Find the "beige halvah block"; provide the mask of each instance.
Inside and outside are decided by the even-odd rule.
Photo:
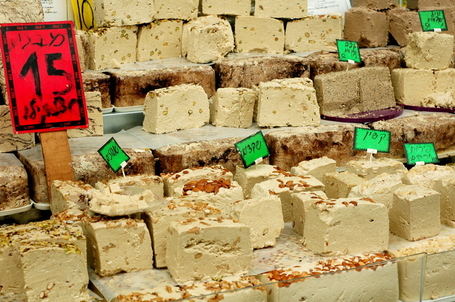
[[[259,53],[280,54],[284,54],[284,40],[285,36],[284,31],[284,25],[283,21],[277,19],[248,16],[237,16],[235,22],[235,51],[239,53]]]
[[[226,15],[245,16],[249,16],[251,9],[251,0],[201,0],[202,10],[203,15]]]
[[[137,61],[143,61],[163,59],[170,58],[181,57],[182,53],[182,44],[183,20],[154,20],[152,23],[140,26],[138,31],[137,52]]]
[[[264,164],[258,164],[246,168],[237,164],[234,176],[234,179],[243,189],[245,199],[250,197],[251,191],[255,184],[271,179],[279,177],[288,176],[295,176],[287,172],[274,165]]]
[[[160,134],[186,129],[202,127],[209,122],[209,103],[207,95],[202,87],[198,85],[188,84],[182,84],[165,88],[157,89],[148,93],[145,99],[143,130],[151,133]]]
[[[292,217],[292,227],[299,235],[303,236],[304,231],[305,215],[305,203],[317,201],[324,200],[328,198],[323,191],[314,191],[312,192],[305,192],[295,193],[291,195]]]
[[[104,133],[104,126],[102,110],[102,101],[100,92],[85,92],[87,110],[88,114],[88,128],[68,129],[67,134],[69,138],[85,137],[94,136],[102,136]]]
[[[176,197],[184,195],[184,188],[186,184],[192,181],[207,180],[218,180],[220,179],[233,180],[233,174],[227,169],[220,165],[211,165],[213,166],[208,166],[193,168],[188,168],[176,173],[169,173],[161,175],[164,185],[164,192],[165,196],[172,197]]]
[[[349,161],[346,165],[346,171],[356,174],[361,177],[369,180],[374,178],[384,173],[397,174],[402,177],[408,170],[403,163],[397,160],[392,159],[383,157],[384,158],[380,158],[371,160],[367,159],[357,159]]]
[[[0,153],[0,211],[9,210],[25,206],[30,205],[29,189],[28,184],[28,177],[27,172],[23,165],[13,153]]]
[[[4,272],[0,276],[0,298],[13,293],[26,295],[26,282],[24,278],[24,271],[22,267],[20,250],[21,246],[34,243],[49,247],[56,245],[62,246],[67,245],[72,247],[67,251],[79,252],[79,256],[81,256],[83,261],[83,267],[86,268],[86,238],[83,234],[81,228],[73,225],[52,220],[46,220],[37,222],[31,222],[27,224],[15,225],[4,225],[0,227],[0,242],[2,242],[0,249],[0,266]],[[26,272],[29,278],[35,278],[40,280],[40,285],[44,288],[51,282],[57,283],[55,274],[45,275],[42,271],[47,271],[53,266],[59,266],[58,261],[44,270],[41,268],[38,274],[32,275],[30,271]],[[85,289],[88,284],[88,279],[85,284]],[[35,299],[29,301],[38,301]],[[35,282],[35,286],[39,285]],[[78,290],[82,290],[80,286]]]
[[[76,208],[87,209],[92,198],[94,189],[91,185],[85,184],[81,181],[66,181],[54,180],[51,185],[51,194],[50,209],[53,215],[68,209],[72,208]]]
[[[152,174],[142,173],[138,175],[128,175],[123,177],[119,177],[107,180],[103,180],[96,183],[95,185],[97,189],[102,190],[106,187],[109,187],[114,184],[119,186],[119,193],[126,195],[132,195],[139,194],[147,190],[152,192],[156,199],[160,198],[164,196],[164,184],[163,179],[159,176]]]
[[[182,55],[189,61],[195,63],[208,63],[222,58],[234,49],[234,36],[231,26],[227,20],[214,16],[203,16],[192,20],[184,24],[183,28],[182,43]]]
[[[455,176],[449,176],[437,180],[433,188],[436,191],[440,193],[440,218],[442,223],[453,228],[455,225]]]
[[[447,177],[451,177],[455,176],[455,171],[451,167],[447,166],[438,165],[432,164],[428,164],[424,165],[417,165],[411,168],[405,175],[403,179],[404,184],[412,185],[416,185],[427,188],[433,189],[435,184],[437,180]]]
[[[332,14],[330,15],[323,15],[309,16],[301,19],[289,21],[286,26],[285,39],[285,49],[294,52],[301,52],[323,50],[337,50],[336,39],[343,39],[343,33],[342,14]]]
[[[245,302],[267,302],[267,294],[264,286],[260,286],[261,282],[254,276],[248,275],[246,276],[231,276],[225,277],[221,280],[217,280],[192,282],[190,286],[172,285],[172,284],[157,286],[150,289],[136,290],[132,293],[128,294],[121,294],[115,297],[112,302],[149,301],[172,301],[185,300],[189,297],[198,297],[191,300],[202,301],[213,301],[213,299],[223,299],[220,301]]]
[[[196,280],[210,280],[222,278],[229,275],[240,275],[248,273],[251,266],[253,248],[250,239],[250,229],[247,225],[228,219],[207,219],[202,220],[190,219],[178,222],[173,222],[169,228],[166,255],[166,262],[170,273],[174,280],[179,283]]]
[[[391,74],[393,87],[396,100],[402,104],[414,106],[421,106],[425,103],[425,98],[434,92],[434,75],[432,71],[427,69],[420,69],[404,68],[402,69],[394,69]]]
[[[385,205],[377,203],[370,199],[366,198],[342,198],[338,199],[329,199],[310,202],[305,203],[304,241],[307,248],[318,254],[327,255],[337,255],[363,253],[377,252],[381,252],[387,249],[389,238],[389,221],[387,209]]]
[[[322,181],[325,186],[325,192],[329,198],[347,198],[352,188],[362,183],[364,179],[353,173],[346,171],[341,172],[327,173],[324,176]]]
[[[391,252],[392,257],[404,257],[402,261],[398,261],[400,290],[400,301],[417,301],[421,299],[428,300],[451,296],[455,294],[455,285],[453,277],[455,254],[455,236],[451,234],[444,236],[440,236],[412,243],[408,243],[406,247]],[[421,286],[421,280],[425,283]]]
[[[4,1],[0,10],[0,23],[19,23],[40,22],[44,22],[43,3],[39,0],[13,0],[11,1]]]
[[[96,25],[100,27],[108,27],[133,25],[149,23],[153,20],[154,10],[154,0],[132,0],[119,2],[111,0],[98,0],[93,2],[94,6],[94,20]]]
[[[289,268],[278,269],[260,274],[258,277],[265,286],[268,294],[268,301],[376,301],[378,297],[382,301],[398,301],[399,289],[398,280],[397,263],[390,260],[390,255],[382,254],[368,254],[316,260],[304,264],[300,263]]]
[[[150,269],[153,267],[153,256],[152,245],[149,232],[144,222],[140,220],[136,220],[128,218],[123,218],[114,220],[104,219],[100,217],[84,221],[84,232],[87,237],[87,251],[92,262],[90,265],[99,276],[107,276],[116,274],[122,272],[129,272]]]
[[[409,68],[424,69],[445,69],[450,66],[453,50],[454,36],[447,34],[443,34],[435,32],[415,32],[408,35],[408,43],[405,58],[406,66]]]
[[[397,174],[393,174],[383,173],[371,179],[365,181],[360,184],[353,187],[350,191],[348,195],[349,198],[368,198],[374,200],[375,202],[383,204],[390,210],[393,204],[394,191],[405,185],[402,182],[401,177]]]
[[[82,302],[89,301],[88,285],[89,281],[87,268],[84,255],[85,251],[81,251],[74,243],[38,242],[21,243],[20,250],[21,268],[24,278],[27,301],[43,301]]]
[[[254,106],[256,103],[258,94],[251,89],[245,88],[218,88],[213,99],[210,103],[210,121],[213,125],[222,127],[243,128],[247,128],[251,127],[253,120]]]
[[[440,193],[420,185],[408,185],[397,189],[394,194],[393,205],[389,212],[390,218],[390,232],[409,241],[415,241],[435,236],[439,233],[441,227],[440,214]]]
[[[276,239],[280,236],[281,232],[284,228],[284,222],[281,207],[281,199],[277,196],[271,195],[254,199],[246,199],[236,202],[233,206],[232,217],[240,222],[249,226],[251,230],[251,243],[253,248],[262,248],[276,245]]]
[[[154,18],[157,19],[176,19],[189,20],[198,17],[198,10],[199,0],[154,0],[155,7],[155,11]]]
[[[312,176],[281,176],[277,178],[264,181],[256,184],[251,191],[251,198],[259,198],[263,196],[273,195],[277,195],[281,200],[282,209],[284,222],[292,222],[292,214],[291,195],[295,193],[310,191],[319,191],[324,190],[324,184]]]
[[[302,161],[296,166],[291,168],[290,173],[297,176],[301,176],[310,175],[321,181],[326,173],[332,173],[336,172],[336,161],[330,158],[323,156],[323,157]]]
[[[254,15],[258,17],[286,18],[290,18],[294,19],[306,17],[308,14],[308,0],[255,0],[255,6]]]
[[[166,206],[145,212],[142,216],[149,230],[153,242],[154,264],[156,268],[166,268],[166,244],[168,236],[168,229],[171,223],[171,222],[185,220],[191,218],[195,219],[213,217],[217,218],[222,216],[221,210],[212,206],[211,204],[197,201],[187,201],[183,198],[168,198]]]
[[[426,96],[422,102],[422,106],[426,107],[441,108],[451,108],[455,107],[455,97],[454,93],[448,92],[436,92]]]
[[[256,118],[258,126],[263,127],[290,126],[316,126],[320,124],[320,112],[315,90],[312,86],[312,81],[308,78],[290,78],[288,79],[278,79],[267,82],[260,83],[258,87],[258,98]]]
[[[90,58],[89,68],[93,70],[98,70],[110,68],[120,68],[123,63],[132,63],[136,61],[137,26],[122,26],[120,27],[113,27],[105,28],[89,31],[89,41],[88,50]]]

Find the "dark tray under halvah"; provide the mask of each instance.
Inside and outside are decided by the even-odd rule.
[[[333,116],[321,115],[322,119],[333,121],[353,123],[366,123],[373,122],[395,118],[400,116],[403,112],[403,105],[398,105],[396,106],[372,111],[350,114],[344,117],[337,117]]]
[[[404,108],[407,109],[417,111],[437,112],[455,113],[455,108],[432,107],[414,106],[408,105],[404,105]]]

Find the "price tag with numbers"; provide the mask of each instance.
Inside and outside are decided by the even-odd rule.
[[[390,147],[391,135],[390,131],[379,130],[375,130],[364,128],[360,128],[356,127],[354,134],[354,145],[353,149],[358,150],[376,150],[377,152],[388,153],[390,152]]]
[[[258,132],[234,144],[240,155],[244,164],[245,168],[247,168],[254,164],[259,162],[262,159],[270,155],[270,153],[264,137],[262,131],[258,131]]]
[[[0,47],[2,54],[12,122],[14,132],[19,133],[56,131],[74,128],[88,128],[87,110],[83,88],[73,23],[69,21],[61,22],[25,23],[9,23],[0,25],[1,39]]]
[[[448,28],[444,12],[443,10],[431,10],[429,11],[419,11],[419,16],[421,24],[422,30],[425,31],[446,31],[449,29]]]
[[[408,165],[412,165],[420,163],[428,164],[429,163],[438,163],[439,161],[437,153],[435,148],[434,143],[419,143],[409,144],[405,143],[403,145]]]
[[[108,164],[113,171],[116,172],[121,168],[123,168],[126,164],[126,163],[130,158],[120,147],[114,138],[112,138],[97,151]]]
[[[340,61],[346,61],[352,63],[361,63],[361,58],[359,49],[358,42],[354,41],[343,40],[337,39],[336,42],[337,42],[338,56]]]

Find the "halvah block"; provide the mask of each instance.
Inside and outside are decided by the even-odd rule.
[[[356,69],[344,71],[334,72],[319,75],[314,78],[314,86],[316,90],[317,99],[320,107],[321,114],[330,116],[341,117],[346,117],[352,114],[366,112],[394,107],[396,103],[389,69],[385,67],[365,67]]]
[[[415,32],[408,35],[408,43],[405,58],[406,66],[409,68],[424,69],[444,69],[449,68],[453,52],[454,36],[447,34],[443,34],[435,32]]]
[[[249,226],[251,233],[251,243],[253,248],[262,248],[276,245],[274,244],[284,228],[284,222],[281,207],[281,201],[279,197],[274,195],[252,199],[246,199],[235,202],[233,206],[232,217]]]
[[[383,204],[390,210],[393,204],[394,192],[403,185],[401,178],[398,174],[392,174],[384,173],[379,175],[374,178],[367,180],[353,187],[350,191],[347,197],[368,198],[374,200],[375,202]]]
[[[394,69],[391,74],[392,82],[394,90],[394,94],[397,101],[405,105],[418,106],[422,106],[426,97],[434,92],[434,75],[432,71],[428,69],[420,69],[405,68],[401,69]]]
[[[150,269],[153,267],[153,256],[152,245],[149,232],[146,225],[143,221],[127,218],[122,218],[114,220],[104,219],[100,217],[90,220],[84,221],[84,228],[87,238],[87,243],[89,258],[94,261],[89,265],[101,276],[107,276],[116,274],[122,272],[129,272]]]
[[[252,249],[250,238],[250,228],[244,224],[228,219],[204,219],[202,220],[190,219],[185,221],[171,223],[168,236],[166,256],[166,261],[170,273],[174,280],[179,283],[195,280],[217,279],[230,275],[248,273],[251,266],[253,247]]]
[[[397,174],[401,176],[408,172],[408,171],[402,162],[393,159],[387,158],[379,158],[374,160],[362,159],[357,159],[349,161],[346,165],[346,171],[353,173],[361,177],[369,180],[374,178],[384,173],[393,174]]]
[[[208,180],[217,180],[222,178],[228,180],[233,180],[233,173],[228,170],[220,165],[213,165],[211,166],[207,166],[195,168],[190,168],[184,169],[178,172],[172,173],[163,173],[161,176],[163,180],[164,186],[164,192],[165,196],[174,197],[182,196],[185,192],[183,190],[186,184],[192,181],[197,181],[205,179]]]
[[[451,167],[447,166],[438,165],[432,164],[428,164],[424,165],[417,165],[411,168],[405,175],[403,179],[403,183],[411,185],[419,185],[417,186],[433,189],[436,182],[440,179],[447,177],[451,177],[455,176],[455,171]]]
[[[291,126],[315,126],[320,124],[320,112],[315,90],[312,86],[312,81],[308,78],[292,78],[290,79],[278,79],[267,82],[260,83],[258,89],[258,99],[256,119],[257,123],[260,127]]]
[[[119,68],[120,64],[136,62],[137,27],[138,26],[123,26],[121,27],[111,27],[89,31],[89,52],[90,60],[89,67],[93,70],[99,70],[109,68]]]
[[[195,63],[207,63],[218,60],[234,49],[234,37],[231,26],[227,20],[214,16],[204,16],[190,21],[183,26],[182,43],[182,55],[189,61]]]
[[[189,20],[198,17],[198,8],[199,0],[154,0],[155,7],[155,11],[154,18],[157,19],[176,19]]]
[[[126,195],[118,185],[112,185],[101,191],[95,190],[91,199],[89,207],[90,211],[110,217],[116,217],[134,214],[143,212],[153,205],[155,198],[152,192],[148,190],[145,190],[137,194]]]
[[[76,208],[87,209],[89,205],[90,200],[92,199],[94,188],[88,184],[85,184],[81,181],[67,181],[53,180],[51,187],[51,194],[50,209],[53,215],[68,209],[72,208]]]
[[[137,47],[137,61],[144,61],[180,57],[182,54],[182,44],[183,20],[156,20],[149,24],[145,25],[139,26]]]
[[[5,153],[5,154],[0,153],[0,211],[9,210],[22,207],[30,204],[28,181],[28,177],[27,172],[22,163],[18,160],[14,154]]]
[[[345,13],[344,34],[344,39],[358,42],[360,47],[366,47],[370,48],[375,47],[386,47],[388,40],[388,25],[386,13],[382,11],[378,11],[363,7],[353,7]]]
[[[0,152],[9,152],[22,150],[31,148],[35,146],[35,137],[33,133],[18,134],[14,134],[12,128],[12,124],[10,114],[9,106],[5,105],[0,105]]]
[[[213,99],[210,104],[210,113],[211,115],[210,120],[211,124],[221,127],[246,128],[251,127],[253,120],[254,105],[255,105],[257,98],[257,93],[251,89],[245,88],[218,88]]]
[[[251,191],[255,184],[271,179],[286,175],[293,176],[276,166],[267,164],[258,164],[246,168],[243,166],[236,166],[236,168],[234,176],[234,180],[243,188],[244,196],[246,198],[250,197]]]
[[[153,174],[147,173],[141,173],[137,175],[128,175],[98,182],[94,185],[100,190],[103,190],[105,186],[109,187],[112,185],[118,185],[119,189],[119,192],[125,195],[132,195],[139,194],[147,190],[152,192],[156,199],[158,199],[164,196],[164,184],[163,179],[159,176]]]
[[[85,258],[82,254],[86,251],[81,251],[75,244],[71,243],[30,242],[21,244],[20,249],[21,268],[23,273],[25,284],[25,290],[28,300],[26,301],[58,301],[67,302],[78,301],[82,302],[89,301],[89,296],[87,288],[89,280]]]
[[[119,26],[134,25],[146,23],[150,23],[153,19],[154,11],[154,0],[132,0],[125,2],[120,2],[112,0],[98,0],[94,2],[94,20],[97,26],[102,27],[110,27]]]
[[[390,232],[409,241],[415,241],[430,237],[435,236],[439,233],[441,227],[440,214],[440,194],[436,191],[417,185],[408,185],[397,189],[394,194],[393,206],[390,210]]]
[[[295,193],[291,195],[292,217],[292,227],[299,235],[303,236],[304,232],[305,214],[305,203],[323,200],[327,199],[326,194],[322,191],[314,191],[312,192],[305,192]]]
[[[336,161],[330,158],[323,156],[323,157],[302,161],[296,166],[291,168],[290,173],[299,176],[311,175],[320,181],[322,181],[325,174],[328,173],[332,173],[336,172]]]
[[[353,0],[352,5],[355,7],[367,7],[371,9],[378,10],[384,10],[389,8],[392,7],[397,4],[397,3],[391,0]]]
[[[343,39],[343,34],[342,15],[338,14],[331,15],[324,15],[310,16],[297,20],[293,20],[287,23],[285,35],[285,49],[295,52],[302,52],[320,50],[337,50],[336,41],[338,39]]]
[[[150,232],[153,244],[154,262],[155,267],[160,268],[166,267],[166,243],[168,239],[168,229],[171,223],[172,222],[185,220],[191,218],[196,219],[208,217],[221,217],[222,213],[220,209],[218,209],[207,203],[196,201],[186,201],[182,198],[169,198],[167,204],[161,208],[148,211],[143,214],[143,218]]]
[[[153,133],[158,134],[166,133],[184,129],[196,128],[204,126],[209,120],[209,104],[207,95],[202,87],[198,85],[186,84],[165,88],[157,89],[148,93],[145,100],[143,130]],[[174,121],[180,121],[177,123]]]
[[[294,19],[299,18],[306,17],[308,13],[308,1],[306,0],[268,0],[258,0],[254,2],[255,6],[254,15],[258,17],[288,18]]]
[[[355,174],[347,171],[342,172],[326,173],[323,178],[323,182],[325,186],[325,192],[329,198],[347,198],[352,188],[360,184],[364,181],[362,178]]]
[[[325,259],[308,263],[304,265],[299,264],[289,268],[278,269],[264,273],[258,276],[262,283],[267,285],[268,301],[373,301],[379,298],[384,301],[398,301],[399,290],[397,266],[396,262],[390,261],[391,257],[385,254],[366,254],[364,255]]]
[[[232,15],[249,16],[251,9],[251,1],[249,0],[201,0],[202,8],[202,13],[205,15]]]
[[[239,53],[260,53],[279,54],[283,54],[284,50],[284,25],[283,21],[276,19],[264,17],[242,16],[237,16],[235,23],[235,51]]]
[[[40,22],[44,22],[43,3],[39,0],[13,0],[11,1],[5,1],[0,9],[0,23],[19,23]]]
[[[95,136],[102,136],[104,133],[104,126],[102,111],[102,101],[100,92],[85,92],[87,112],[88,112],[88,128],[68,129],[67,132],[68,138],[86,137]]]
[[[437,180],[433,188],[436,191],[440,193],[440,218],[442,223],[451,227],[455,227],[455,176],[450,176]]]
[[[422,30],[418,11],[411,10],[407,8],[401,7],[396,7],[387,11],[387,15],[389,24],[389,32],[391,35],[400,46],[406,46],[408,43],[408,34],[412,32],[417,32]]]
[[[306,247],[317,254],[328,255],[336,255],[377,252],[381,252],[387,249],[389,238],[389,221],[387,209],[385,205],[377,203],[370,199],[364,198],[341,198],[339,199],[329,199],[310,202],[305,204],[304,240]]]
[[[283,176],[285,177],[280,177],[261,182],[254,186],[251,192],[251,198],[257,198],[270,195],[277,195],[281,200],[284,223],[292,221],[292,215],[291,196],[292,194],[306,191],[319,191],[324,190],[324,184],[312,176]]]

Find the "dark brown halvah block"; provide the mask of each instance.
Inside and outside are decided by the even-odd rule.
[[[376,122],[371,124],[372,129],[391,131],[391,151],[389,156],[396,158],[405,158],[403,147],[403,143],[424,143],[433,142],[437,151],[440,152],[451,150],[455,147],[455,115],[447,113],[434,113],[430,114],[420,114],[413,116],[401,117],[385,121]]]
[[[354,127],[361,127],[361,125],[347,124],[341,124],[339,125],[323,125],[315,127],[298,127],[289,129],[272,131],[266,134],[265,137],[271,154],[270,159],[270,163],[279,167],[287,171],[292,167],[297,166],[300,161],[309,160],[326,156],[335,160],[339,166],[344,164],[355,157],[361,151],[354,151],[353,148]]]
[[[120,70],[107,70],[111,76],[112,90],[112,101],[114,106],[118,107],[122,107],[140,105],[144,104],[146,94],[150,91],[161,88],[183,84],[195,84],[203,87],[209,98],[213,96],[215,92],[215,74],[212,66],[194,64],[184,61],[179,60],[175,63],[161,64],[152,61],[144,62],[138,62],[134,64],[125,64]]]
[[[84,86],[84,91],[87,92],[99,91],[101,94],[102,108],[111,108],[112,104],[110,93],[110,76],[104,73],[99,71],[88,70],[82,73],[82,77]]]
[[[201,141],[171,145],[159,148],[153,151],[154,156],[157,161],[157,173],[174,173],[182,171],[183,169],[214,165],[219,164],[234,173],[237,165],[243,165],[240,155],[237,151],[234,144],[244,138],[242,137],[233,137],[231,138],[220,139],[205,141]],[[268,158],[266,158],[263,163],[268,163]]]
[[[419,15],[417,11],[413,11],[403,7],[397,7],[388,11],[387,10],[387,14],[389,22],[389,31],[390,35],[394,38],[398,45],[402,46],[406,46],[408,43],[408,34],[412,32],[422,32]]]
[[[237,55],[231,55],[214,63],[214,68],[216,75],[216,82],[217,88],[234,87],[232,88],[242,87],[251,88],[261,82],[266,82],[275,79],[302,77],[309,77],[309,70],[310,68],[308,59],[292,55],[279,56]]]

